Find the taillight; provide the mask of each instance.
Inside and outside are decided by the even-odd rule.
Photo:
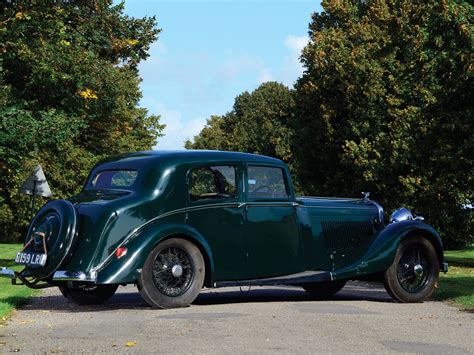
[[[125,256],[127,252],[127,248],[123,247],[118,247],[120,248],[117,248],[115,252],[115,257],[116,255],[117,259],[119,259],[124,256]]]

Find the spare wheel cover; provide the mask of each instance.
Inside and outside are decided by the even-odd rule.
[[[49,277],[65,262],[67,257],[76,238],[77,216],[74,206],[70,201],[64,200],[55,200],[44,205],[33,219],[30,225],[25,241],[25,245],[31,242],[24,251],[26,252],[45,253],[43,242],[44,237],[47,251],[47,259],[44,266],[28,266],[26,269],[27,275],[40,279],[45,279]]]

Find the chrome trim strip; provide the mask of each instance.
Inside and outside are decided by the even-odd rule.
[[[96,282],[97,278],[97,274],[95,272],[91,272],[87,274],[85,272],[79,271],[75,272],[71,271],[56,271],[53,276],[53,280],[56,281],[73,281],[92,282]]]
[[[334,197],[328,197],[310,196],[297,196],[296,199],[305,199],[318,200],[322,200],[341,201],[339,202],[348,201],[352,202],[356,201],[360,201],[360,199],[356,198],[352,198]]]
[[[384,222],[384,210],[382,206],[376,202],[372,200],[367,200],[371,203],[377,208],[378,212],[379,222],[383,224]]]
[[[337,206],[316,206],[300,205],[300,207],[309,208],[335,209],[348,209],[367,210],[371,210],[371,208],[365,207],[349,207],[343,206],[345,207]]]
[[[194,206],[179,209],[171,211],[165,213],[155,217],[148,221],[131,231],[109,256],[102,262],[91,270],[92,272],[96,272],[100,270],[108,264],[114,255],[116,250],[124,245],[128,242],[140,231],[147,226],[160,219],[173,215],[186,212],[190,212],[198,210],[225,207],[231,207],[240,208],[248,205],[251,203],[257,205],[270,205],[268,204],[279,206],[293,206],[293,202],[246,202],[244,203],[236,201],[236,202],[225,203]]]
[[[11,279],[15,279],[16,278],[16,274],[15,271],[4,267],[2,267],[0,273],[0,277],[6,277]]]

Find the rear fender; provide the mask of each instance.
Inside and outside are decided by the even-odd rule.
[[[213,284],[214,264],[211,250],[205,239],[194,229],[186,225],[178,224],[160,224],[149,228],[122,245],[127,251],[126,255],[119,259],[113,256],[107,264],[97,271],[97,283],[102,284],[120,284],[133,283],[137,281],[147,257],[157,244],[168,238],[179,236],[192,242],[199,248],[206,262],[206,266],[209,270],[210,279],[208,283]]]
[[[443,247],[441,239],[438,233],[430,226],[418,220],[408,220],[387,225],[384,229],[379,232],[366,254],[358,261],[342,269],[336,271],[332,274],[334,279],[348,279],[357,276],[372,274],[385,271],[393,262],[400,242],[406,238],[413,237],[425,238],[431,242],[437,253],[440,267],[444,260]]]

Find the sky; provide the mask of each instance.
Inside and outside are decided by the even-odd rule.
[[[141,88],[143,95],[140,105],[148,109],[150,113],[162,116],[160,122],[166,124],[165,136],[158,139],[155,149],[183,149],[184,141],[197,135],[211,115],[221,115],[231,111],[235,96],[245,91],[252,91],[265,81],[277,81],[291,87],[303,70],[299,61],[300,52],[308,40],[308,26],[312,13],[321,10],[319,2],[303,0],[261,0],[245,1],[225,0],[203,1],[193,0],[181,1],[126,0],[125,13],[133,17],[156,16],[158,27],[162,29],[158,41],[151,46],[148,59],[139,65],[142,81]]]

